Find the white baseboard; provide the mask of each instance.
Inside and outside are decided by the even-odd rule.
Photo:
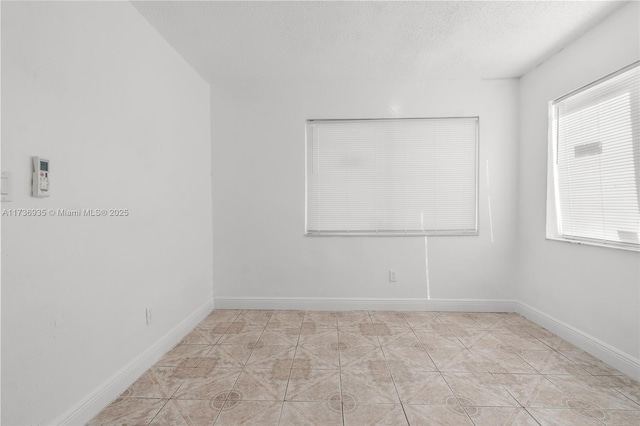
[[[213,310],[214,304],[213,300],[209,300],[162,337],[154,344],[122,368],[82,400],[52,423],[58,425],[78,425],[85,424],[124,391],[149,368],[159,360],[162,355],[174,347],[190,331]]]
[[[568,342],[585,351],[632,378],[636,380],[640,380],[640,360],[615,348],[608,344],[555,318],[540,311],[522,302],[516,302],[516,312],[528,319],[552,332]]]
[[[313,310],[375,310],[398,311],[453,311],[476,312],[516,312],[587,352],[636,380],[640,380],[640,360],[615,348],[600,340],[528,305],[514,300],[484,299],[414,299],[358,298],[285,298],[263,297],[215,297],[215,309],[272,309]],[[214,300],[209,300],[145,351],[117,372],[96,389],[52,423],[59,425],[71,425],[84,424],[117,397],[164,354],[174,346],[214,308]]]
[[[276,309],[305,310],[375,310],[398,311],[454,311],[477,312],[517,312],[537,324],[545,328],[574,345],[636,380],[640,380],[640,360],[615,348],[600,340],[528,305],[514,300],[484,299],[416,299],[356,298],[324,298],[250,297],[216,297],[215,305],[216,309]]]
[[[405,299],[383,298],[302,298],[283,297],[279,298],[271,297],[215,297],[215,308],[220,309],[278,309],[301,310],[375,310],[398,311],[455,311],[478,312],[515,312],[515,302],[510,300],[484,299],[429,299],[417,298]]]

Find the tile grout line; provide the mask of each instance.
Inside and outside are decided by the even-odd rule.
[[[401,313],[403,319],[413,334],[418,343],[427,356],[429,358],[437,371],[437,366],[424,346],[423,342],[418,336],[415,331],[415,330],[409,322],[404,314],[405,313]],[[400,402],[408,425],[410,426],[410,424],[406,410],[402,401],[400,398]],[[394,381],[394,387],[395,385],[395,379]],[[393,374],[392,377],[393,379]]]
[[[556,338],[549,338],[541,331],[536,331],[536,328],[532,325],[515,321],[512,317],[506,318],[506,325],[501,328],[495,328],[496,324],[488,325],[488,323],[493,317],[480,317],[479,314],[471,315],[473,314],[462,313],[459,320],[450,313],[433,313],[433,317],[426,316],[422,317],[419,316],[415,317],[417,327],[428,326],[436,323],[443,325],[442,329],[431,329],[434,333],[432,337],[429,333],[425,333],[425,343],[418,337],[417,332],[422,330],[419,328],[415,328],[409,322],[410,314],[404,313],[399,314],[408,327],[417,343],[416,349],[421,349],[427,354],[427,358],[424,358],[425,362],[429,359],[438,375],[444,381],[452,396],[454,397],[468,419],[475,425],[475,421],[471,418],[470,412],[465,408],[478,407],[485,407],[494,406],[489,403],[482,405],[472,405],[468,407],[462,406],[461,400],[453,390],[445,377],[445,374],[451,374],[450,379],[455,379],[457,374],[467,373],[471,375],[474,374],[480,374],[480,370],[484,369],[483,373],[487,373],[493,382],[500,385],[496,390],[501,389],[507,395],[516,402],[515,406],[509,408],[523,410],[522,415],[528,416],[537,424],[541,423],[529,410],[537,408],[524,406],[533,402],[525,402],[521,403],[507,387],[510,385],[510,379],[505,376],[510,375],[516,376],[513,379],[515,384],[526,379],[518,379],[517,376],[526,376],[527,375],[536,376],[546,383],[552,384],[557,387],[568,380],[567,385],[571,386],[565,389],[564,384],[562,393],[568,395],[575,391],[570,391],[575,386],[581,386],[580,389],[591,390],[590,386],[595,386],[599,383],[609,389],[608,393],[617,400],[626,401],[631,408],[621,409],[612,408],[611,404],[597,405],[599,410],[622,411],[632,411],[636,412],[640,411],[640,404],[631,397],[626,394],[631,391],[630,395],[634,395],[635,387],[631,387],[626,382],[615,380],[616,374],[594,374],[592,371],[596,373],[607,373],[607,370],[598,369],[599,365],[594,362],[590,362],[588,358],[582,358],[576,349],[575,353],[571,351],[561,351],[566,347],[563,342],[559,347]],[[237,310],[235,314],[230,314],[227,320],[223,314],[220,319],[214,319],[214,328],[217,321],[228,323],[222,334],[217,337],[213,343],[207,343],[208,349],[201,353],[201,349],[195,350],[197,343],[183,343],[184,339],[179,343],[172,350],[182,345],[186,345],[194,348],[194,350],[186,349],[177,352],[184,352],[184,354],[170,357],[178,361],[189,363],[195,361],[192,367],[182,367],[185,369],[184,373],[189,373],[188,377],[184,379],[180,379],[182,373],[176,374],[174,370],[181,368],[176,365],[172,365],[158,366],[162,368],[167,367],[166,373],[156,376],[150,372],[156,365],[151,366],[139,379],[148,374],[151,376],[140,382],[140,386],[145,386],[134,389],[136,395],[155,395],[158,393],[153,390],[154,385],[159,387],[161,398],[143,397],[136,397],[135,399],[160,399],[165,402],[159,404],[159,408],[152,416],[147,424],[160,421],[161,417],[164,418],[171,413],[177,414],[188,422],[190,416],[186,406],[178,405],[178,400],[174,398],[179,390],[185,385],[191,375],[190,371],[197,372],[197,370],[202,370],[205,375],[195,374],[191,377],[202,377],[205,379],[216,377],[214,373],[218,370],[217,363],[210,363],[214,367],[209,370],[205,365],[205,358],[215,350],[214,346],[225,346],[218,344],[234,324],[242,324],[242,317],[245,313],[254,312],[251,310]],[[511,333],[515,338],[507,337],[508,340],[501,342],[505,344],[500,345],[489,340],[490,345],[483,344],[477,348],[482,352],[486,346],[486,357],[481,353],[475,361],[481,363],[477,366],[481,369],[474,368],[470,371],[465,371],[468,370],[464,363],[458,364],[464,368],[447,368],[449,361],[442,365],[448,371],[442,371],[434,361],[426,347],[432,343],[430,337],[438,340],[438,333],[452,333],[457,342],[461,344],[463,350],[470,351],[475,347],[476,343],[467,345],[460,339],[464,338],[467,342],[473,340],[475,327],[480,327],[476,330],[483,330],[497,337],[496,333],[504,332],[505,335]],[[393,348],[394,343],[401,346],[404,340],[393,339],[395,333],[391,336],[390,341],[386,336],[384,329],[376,329],[375,324],[375,316],[377,311],[347,311],[347,315],[344,316],[345,329],[349,330],[348,336],[345,337],[345,344],[352,332],[357,333],[357,328],[348,328],[367,318],[372,327],[377,343],[377,347],[381,350],[387,371],[390,375],[401,407],[406,421],[409,423],[409,421],[405,405],[400,397],[400,393],[394,376],[391,371],[390,360],[394,354],[393,350],[387,354],[383,348],[383,342]],[[249,361],[258,348],[258,343],[260,343],[262,338],[268,339],[273,333],[265,334],[269,329],[271,321],[275,321],[273,317],[279,311],[275,310],[264,310],[265,317],[259,315],[254,319],[248,317],[249,325],[255,325],[266,318],[266,321],[261,328],[249,327],[248,331],[255,328],[254,333],[246,334],[257,336],[256,340],[251,348],[245,346],[244,353],[249,353],[241,367],[240,372],[231,386],[231,390],[235,388],[239,382],[240,377],[248,367],[247,365]],[[284,397],[279,412],[279,417],[277,417],[277,407],[273,406],[273,420],[278,420],[278,423],[282,423],[285,402],[293,371],[297,354],[302,337],[301,333],[306,319],[309,314],[309,311],[302,311],[302,320],[299,324],[298,331],[298,335],[295,341],[293,356],[288,369],[289,374],[284,391]],[[335,315],[334,327],[338,343],[338,360],[339,384],[342,424],[346,425],[345,410],[345,404],[342,398],[343,394],[343,373],[342,371],[343,361],[345,351],[340,351],[340,347],[342,340],[340,322]],[[537,342],[541,345],[539,350],[543,358],[543,366],[538,369],[522,357],[527,354],[519,355],[524,351],[534,351],[537,347],[533,342]],[[494,354],[499,360],[499,355],[505,351],[508,353],[517,357],[513,359],[513,365],[506,357],[503,368],[495,368],[490,365],[494,365],[490,359],[492,350]],[[272,329],[277,334],[273,334],[274,342],[280,342],[280,338],[288,339],[286,331],[292,331],[290,327],[286,327],[288,323],[280,321],[282,327]],[[218,422],[222,413],[222,409],[230,400],[231,392],[229,391],[222,400],[223,406],[211,418],[213,422]],[[199,332],[195,336],[197,342],[202,338],[207,341],[212,342],[201,332],[206,329],[197,326],[193,328]],[[380,326],[398,325],[394,317],[388,317],[387,321],[379,320]],[[166,392],[160,384],[162,378],[168,374],[167,378],[171,380],[171,385]],[[353,323],[354,316],[349,316],[348,313],[363,313],[366,312],[366,316],[362,315],[359,320]],[[235,355],[231,354],[227,361],[232,361],[233,366],[237,362]],[[410,361],[412,357],[409,353],[408,364],[402,363],[407,368],[414,364]],[[367,334],[366,330],[360,329],[361,338],[366,338]],[[213,404],[216,400],[209,400],[210,405],[207,409],[215,409]],[[137,414],[132,412],[127,415],[130,420]],[[439,314],[447,315],[444,320],[449,321],[445,324]],[[605,422],[597,417],[592,417],[600,424]],[[263,401],[265,400],[252,398],[245,401]],[[521,415],[514,410],[510,417]],[[374,404],[373,402],[369,402],[361,401],[361,404]],[[208,394],[217,392],[214,387]],[[463,392],[461,398],[464,400],[467,395]],[[314,395],[312,395],[309,402],[314,402]],[[175,386],[175,390],[170,393],[170,388]],[[248,336],[244,335],[238,340],[240,341]],[[543,338],[551,343],[546,343],[540,339]],[[532,371],[528,371],[525,366],[531,367]],[[552,371],[545,374],[541,372],[547,370]],[[445,361],[450,358],[445,351],[446,358]],[[570,406],[562,410],[572,410]],[[420,369],[420,363],[414,367]],[[257,395],[256,398],[260,398],[263,395]],[[452,383],[457,384],[456,378]],[[442,342],[448,344],[447,339]],[[133,395],[126,399],[133,399]],[[522,361],[523,364],[519,364],[518,360]],[[541,409],[547,406],[542,404]],[[209,335],[215,336],[216,332]],[[536,387],[541,387],[540,382]],[[411,336],[407,332],[406,337]],[[611,377],[611,379],[605,379],[605,377]],[[175,406],[168,405],[171,402]],[[471,413],[475,417],[477,413]],[[196,356],[191,357],[190,353]],[[164,414],[159,418],[160,413]],[[545,419],[548,414],[544,414]],[[536,334],[541,336],[539,339]],[[199,398],[195,397],[188,400]],[[533,360],[537,359],[539,354]],[[559,364],[554,363],[557,360]],[[169,364],[175,364],[174,361]],[[551,405],[549,409],[554,408]],[[268,361],[268,357],[264,359]],[[624,374],[620,376],[626,377]],[[274,403],[280,402],[276,400]],[[555,409],[557,411],[563,409]],[[490,371],[495,370],[499,372]],[[576,362],[572,358],[577,360]],[[189,394],[188,396],[194,396]]]
[[[148,425],[151,425],[155,419],[162,411],[172,399],[171,397],[175,394],[180,386],[182,386],[183,381],[178,388],[177,387],[171,395],[169,395],[165,402],[162,406],[149,422]],[[153,381],[164,394],[166,395],[154,375],[153,377]],[[152,367],[147,370],[149,373]],[[181,414],[184,419],[184,416],[182,412],[181,413]]]
[[[170,400],[171,399],[167,399],[160,409],[158,411],[151,419],[147,424],[147,426],[151,424],[153,421],[164,408],[168,403]]]
[[[185,367],[183,368],[195,369],[199,366],[207,355],[212,351],[214,346],[218,343],[221,338],[231,326],[235,320],[239,315],[238,313],[226,328],[224,332],[218,338],[215,343],[206,346],[212,346],[207,352],[198,362],[194,367]],[[173,397],[187,380],[185,377],[180,383],[180,384],[169,397],[166,401],[161,408],[151,420],[149,423],[149,426],[153,421],[164,408],[173,398]],[[176,347],[180,346],[184,340],[184,339],[175,346]],[[195,325],[194,330],[202,329]],[[217,419],[219,412],[214,419],[214,424]],[[168,367],[171,368],[181,368],[178,366]]]
[[[534,417],[532,413],[526,408],[528,407],[522,407],[527,413],[537,424],[541,426],[541,424],[538,420],[538,419]]]
[[[198,362],[194,367],[190,367],[193,369],[198,368],[198,367],[203,361],[209,353],[213,350],[213,346],[215,346],[219,341],[222,337],[228,330],[239,315],[240,314],[237,314],[230,323],[225,329],[223,333],[221,334],[220,335],[212,345],[210,345],[211,347],[207,352]],[[167,404],[172,398],[178,391],[186,381],[187,379],[185,378],[172,394],[170,398],[167,402]],[[220,410],[214,419],[214,424],[217,419],[221,410]],[[196,325],[197,326],[193,329],[195,330],[199,330],[200,328]],[[158,412],[154,418],[157,417]],[[152,418],[152,420],[150,423],[154,420]],[[174,368],[178,368],[180,367],[176,367]]]
[[[336,331],[337,345],[336,349],[338,353],[338,365],[339,373],[340,395],[340,405],[341,409],[342,425],[345,426],[345,419],[343,391],[342,378],[342,357],[340,347],[340,327],[338,317],[339,315],[336,311],[334,319],[335,321]]]
[[[298,331],[298,336],[295,347],[294,352],[293,358],[292,358],[289,370],[289,376],[287,381],[287,385],[285,386],[285,390],[279,416],[278,424],[280,425],[282,417],[282,413],[284,409],[284,404],[287,400],[286,401],[286,396],[288,391],[288,387],[290,382],[294,363],[295,363],[295,356],[296,356],[302,328],[306,315],[306,311],[303,311],[303,316]],[[269,322],[272,319],[270,318]],[[286,329],[286,327],[283,328]]]
[[[408,426],[410,424],[404,405],[394,378],[390,368],[389,367],[387,357],[385,352],[382,348],[382,343],[375,327],[375,323],[373,322],[373,318],[371,318],[371,312],[368,313],[372,321],[374,330],[384,358],[385,362],[385,366],[392,380],[396,394],[398,398],[399,404],[401,408],[406,421]],[[419,343],[420,341],[414,333],[414,338],[415,336]],[[386,324],[384,325],[389,328]]]
[[[622,397],[634,404],[638,407],[635,411],[640,411],[640,402],[637,402],[628,396],[617,388],[614,389],[614,390],[619,393]]]
[[[226,396],[224,401],[216,417],[213,424],[215,425],[222,412],[222,411],[229,400],[231,393],[237,384],[239,379],[245,371],[246,364],[251,357],[257,346],[257,344],[264,333],[266,326],[267,322],[263,328],[259,338],[253,343],[252,347],[251,352],[247,358],[241,369],[240,373],[237,377]],[[232,323],[229,327],[230,328],[242,314],[248,310],[242,310],[236,317]],[[271,316],[269,316],[270,321]]]
[[[409,326],[418,342],[429,358],[436,369],[437,372],[440,372],[439,368],[425,347],[422,341],[418,336],[415,331],[415,330],[407,320],[403,313],[403,317]],[[439,320],[437,316],[435,317]]]
[[[218,411],[214,419],[212,424],[215,424],[220,416],[221,413],[225,406],[228,399],[240,376],[244,370],[244,364],[241,369],[240,373],[227,393],[225,399],[222,403],[221,407]],[[241,310],[235,317],[229,326],[225,329],[225,333],[220,336],[216,342],[216,344],[221,340],[224,335],[240,316],[243,311],[245,310]],[[246,363],[251,355],[251,353],[245,362]]]
[[[466,416],[473,425],[475,425],[475,423],[471,418],[468,413],[464,408],[457,394],[453,390],[448,382],[444,376],[443,372],[440,369],[434,362],[434,364],[440,376],[445,383],[456,400],[462,409]],[[442,323],[444,325],[453,333],[449,328],[440,318],[436,312],[436,316]],[[454,333],[454,336],[463,346],[466,350],[466,347],[463,342],[460,341]]]

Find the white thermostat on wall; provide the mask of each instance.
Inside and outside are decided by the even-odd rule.
[[[33,163],[32,190],[32,197],[48,197],[50,194],[50,179],[49,160],[48,160],[36,156],[32,157]]]

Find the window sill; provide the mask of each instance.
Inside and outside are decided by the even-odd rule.
[[[566,238],[558,236],[548,236],[547,234],[546,239],[550,241],[556,241],[570,243],[580,245],[584,245],[601,247],[606,248],[616,249],[625,251],[640,252],[640,246],[622,245],[617,244],[612,242],[598,241],[582,240]]]
[[[477,236],[479,235],[477,231],[460,232],[455,233],[449,232],[373,232],[364,231],[360,232],[355,231],[349,232],[319,232],[312,231],[304,233],[306,237],[418,237],[441,236],[455,237],[466,236]]]

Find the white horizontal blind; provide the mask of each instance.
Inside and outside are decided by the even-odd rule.
[[[618,246],[638,247],[640,232],[640,207],[638,194],[640,183],[640,69],[637,65],[553,103],[556,124],[555,128],[556,170],[556,188],[559,207],[557,214],[560,235],[565,238],[589,241]]]
[[[362,120],[312,120],[307,122],[307,235],[446,235],[477,234],[477,117],[463,118]]]

